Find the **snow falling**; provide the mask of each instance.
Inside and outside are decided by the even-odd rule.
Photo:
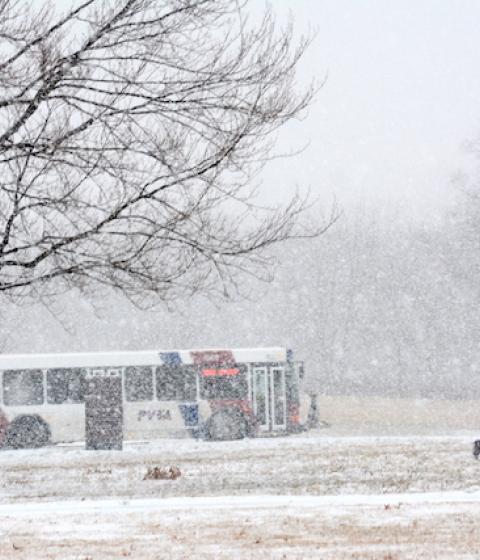
[[[82,560],[183,558],[356,559],[478,558],[480,424],[479,285],[480,263],[479,34],[480,5],[464,0],[420,0],[415,3],[341,0],[278,2],[219,0],[19,0],[0,0],[0,401],[0,559]]]

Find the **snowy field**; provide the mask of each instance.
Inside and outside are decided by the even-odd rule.
[[[86,560],[116,559],[221,558],[324,558],[328,559],[479,558],[480,545],[480,463],[472,458],[473,434],[428,437],[333,437],[325,429],[301,436],[222,443],[171,440],[126,445],[123,452],[91,452],[74,445],[29,451],[0,451],[0,559],[39,559],[46,558]],[[177,466],[182,475],[175,480],[144,480],[148,468]]]

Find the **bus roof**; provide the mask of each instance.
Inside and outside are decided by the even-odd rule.
[[[0,354],[0,370],[19,369],[31,369],[109,367],[118,367],[132,365],[142,366],[163,365],[234,363],[248,363],[283,362],[287,360],[287,349],[278,347],[252,348],[228,349],[224,348],[177,350],[160,350],[138,351],[70,353],[32,354]]]

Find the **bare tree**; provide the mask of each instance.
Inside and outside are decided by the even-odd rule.
[[[262,21],[254,26],[249,23],[246,2],[231,0],[84,0],[62,16],[45,7],[34,13],[27,2],[0,0],[0,290],[7,295],[24,297],[77,287],[86,290],[103,285],[116,288],[140,305],[205,290],[231,287],[241,271],[260,273],[267,261],[262,248],[300,233],[298,218],[306,203],[297,196],[285,207],[263,208],[256,204],[251,179],[268,158],[275,129],[301,113],[311,100],[313,87],[298,95],[294,89],[295,68],[306,47],[305,39],[294,46],[291,27],[277,31],[271,12],[265,12]]]

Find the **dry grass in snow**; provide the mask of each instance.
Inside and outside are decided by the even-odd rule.
[[[124,452],[91,452],[73,446],[29,451],[5,451],[0,453],[0,559],[71,559],[81,560],[191,558],[319,558],[332,559],[477,558],[480,542],[480,462],[473,459],[471,451],[474,434],[460,437],[328,437],[325,431],[298,437],[219,443],[188,441],[164,441],[126,446]],[[168,480],[145,478],[145,472],[156,467],[160,469],[178,468],[182,476]]]

